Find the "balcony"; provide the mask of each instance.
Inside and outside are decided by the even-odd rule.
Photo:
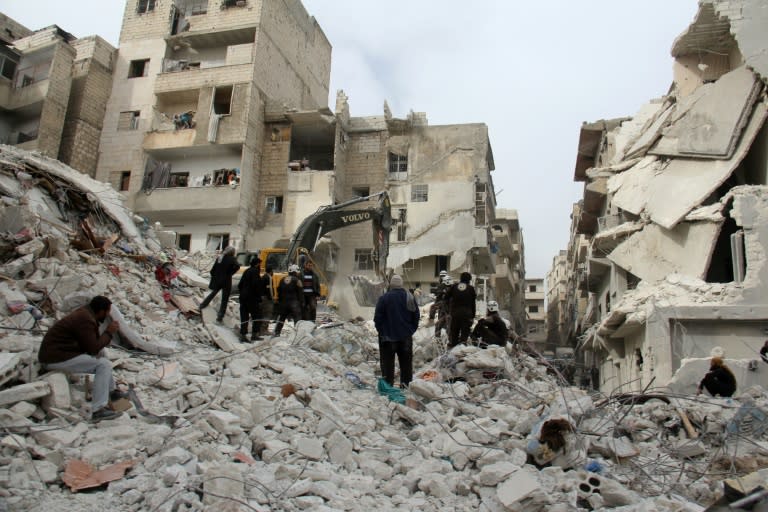
[[[240,199],[240,187],[232,188],[228,186],[208,186],[206,187],[183,187],[161,188],[154,189],[150,194],[138,193],[135,197],[134,209],[137,213],[144,214],[172,213],[179,217],[203,213],[213,216],[237,215]]]
[[[46,78],[22,87],[12,87],[10,83],[4,80],[0,84],[0,106],[6,110],[18,110],[33,106],[44,101],[48,92],[50,81]]]
[[[142,147],[146,151],[151,151],[186,147],[194,145],[197,131],[196,129],[186,129],[176,130],[174,128],[150,132],[145,135]]]
[[[155,94],[160,95],[179,91],[199,89],[203,87],[220,86],[230,86],[234,83],[250,82],[253,75],[253,65],[249,64],[228,65],[205,68],[189,68],[184,70],[172,72],[166,72],[158,75],[155,84]]]

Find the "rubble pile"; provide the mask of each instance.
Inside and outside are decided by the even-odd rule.
[[[200,316],[178,308],[155,278],[151,261],[162,249],[150,226],[126,227],[131,216],[109,189],[92,195],[93,183],[58,163],[2,147],[0,154],[1,223],[0,310],[0,509],[85,511],[108,507],[115,511],[240,510],[598,510],[622,506],[624,510],[699,511],[722,495],[722,479],[753,473],[766,466],[768,394],[756,387],[733,399],[713,399],[646,389],[644,393],[602,396],[568,385],[553,367],[515,346],[482,348],[464,345],[447,352],[421,328],[415,340],[416,378],[398,401],[378,391],[378,349],[374,328],[368,321],[287,324],[282,336],[248,344],[238,342],[231,314],[222,327],[201,322]],[[43,332],[66,313],[96,293],[109,296],[122,315],[121,336],[128,346],[109,347],[116,379],[130,390],[132,401],[120,400],[112,406],[125,412],[117,419],[95,423],[88,421],[89,378],[42,371],[35,359]],[[191,256],[173,293],[189,301],[203,297],[198,270],[208,264]],[[765,483],[764,471],[753,478]]]

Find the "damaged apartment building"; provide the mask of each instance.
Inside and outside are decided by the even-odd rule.
[[[582,200],[573,207],[571,240],[563,261],[556,257],[550,275],[560,275],[556,267],[565,267],[562,310],[557,337],[576,339],[584,361],[603,391],[639,389],[666,384],[680,368],[690,364],[700,380],[711,354],[723,353],[742,387],[768,384],[768,370],[757,353],[768,335],[768,253],[768,138],[766,88],[768,61],[764,28],[768,23],[768,12],[762,2],[755,0],[724,1],[702,0],[694,22],[675,40],[672,48],[674,80],[668,95],[644,105],[634,117],[585,123],[580,131],[574,179],[585,183]]]
[[[405,118],[394,117],[385,104],[383,116],[351,117],[346,96],[340,92],[333,112],[327,105],[332,48],[319,25],[298,0],[275,2],[252,0],[127,0],[112,90],[105,117],[97,178],[120,189],[135,212],[178,233],[179,249],[210,252],[232,243],[241,251],[286,246],[301,221],[320,207],[388,190],[394,219],[388,266],[403,274],[410,286],[421,285],[426,293],[441,269],[478,274],[481,297],[500,299],[511,317],[522,318],[522,240],[516,211],[497,213],[491,171],[495,168],[486,124],[429,126],[424,113],[411,113]],[[325,274],[374,274],[372,227],[362,224],[330,234],[331,243],[321,244],[317,257]],[[339,303],[348,295],[340,284],[331,295]]]
[[[111,88],[115,48],[98,36],[76,38],[55,25],[33,31],[0,13],[0,143],[35,151],[59,160],[91,176],[95,175],[98,157],[99,143],[106,105]]]

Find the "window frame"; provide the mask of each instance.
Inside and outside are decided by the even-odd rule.
[[[274,195],[270,195],[265,197],[265,208],[267,213],[278,214],[282,214],[283,212],[284,200],[283,196]]]
[[[145,14],[154,11],[156,4],[156,0],[137,0],[137,4],[136,9],[137,14]],[[142,6],[143,3],[143,8]]]
[[[125,192],[130,190],[130,185],[131,171],[120,171],[119,188],[119,192]]]
[[[133,131],[138,130],[139,126],[141,111],[121,111],[118,116],[117,131]],[[126,122],[127,113],[131,115],[130,119],[127,119],[127,124],[122,124]],[[125,126],[127,127],[120,127]]]
[[[373,249],[369,248],[354,248],[354,266],[355,270],[364,271],[371,271],[375,270],[373,258]]]
[[[206,237],[206,252],[210,245],[213,238],[216,237],[221,237],[221,239],[217,245],[217,248],[213,251],[221,251],[229,245],[230,241],[230,233],[215,232],[213,233],[208,233]]]
[[[360,186],[358,187],[352,187],[352,198],[359,198],[366,197],[370,196],[370,186]]]
[[[191,247],[191,233],[177,233],[176,245],[178,249],[183,250],[190,251]],[[186,240],[186,248],[182,247],[182,240]]]
[[[529,305],[528,308],[529,308],[528,311],[529,313],[533,313],[538,314],[539,312],[539,306],[537,305]]]
[[[411,202],[429,202],[429,184],[411,184]]]
[[[211,108],[213,113],[219,115],[231,115],[232,111],[232,106],[234,95],[234,85],[229,85],[227,86],[216,86],[213,91]],[[227,102],[220,101],[227,92],[229,93]],[[226,112],[218,110],[224,105],[227,105]]]

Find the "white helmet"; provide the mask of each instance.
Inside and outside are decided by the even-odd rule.
[[[445,277],[448,274],[446,270],[442,270],[439,272],[439,276],[441,277]]]
[[[490,312],[498,312],[499,306],[497,302],[495,301],[489,301],[487,304],[487,311]]]
[[[299,266],[296,264],[291,264],[288,268],[288,272],[291,273],[298,273],[300,270]]]
[[[450,277],[452,276],[445,276],[443,280],[444,284],[448,285],[452,285],[453,283],[453,279]]]

